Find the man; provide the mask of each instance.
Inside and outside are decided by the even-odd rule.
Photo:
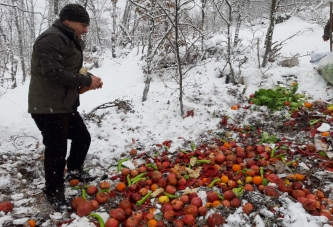
[[[90,20],[88,13],[81,5],[75,4],[68,4],[60,12],[59,19],[55,21],[53,25],[39,36],[34,43],[31,61],[31,77],[29,89],[28,104],[28,110],[42,134],[45,147],[44,172],[45,170],[45,189],[43,190],[46,195],[46,199],[58,210],[66,210],[69,206],[64,194],[64,170],[67,162],[67,174],[66,179],[69,180],[76,178],[82,181],[90,181],[94,179],[88,174],[83,172],[83,164],[90,145],[91,139],[90,135],[77,109],[79,105],[79,89],[85,88],[92,89],[101,88],[102,84],[101,79],[89,73],[85,74],[79,74],[83,61],[83,57],[82,53],[84,45],[81,39],[84,34],[88,32],[88,28]],[[67,146],[67,139],[72,139],[69,155],[66,162]]]
[[[328,41],[330,38],[330,18],[324,28],[324,35],[322,37],[324,42]]]

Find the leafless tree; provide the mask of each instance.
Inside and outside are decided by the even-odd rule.
[[[290,2],[282,0],[272,0],[271,3],[270,13],[269,20],[270,22],[266,33],[265,42],[265,51],[262,63],[262,67],[266,67],[269,60],[273,60],[274,53],[277,54],[275,53],[277,52],[272,52],[273,36],[274,30],[276,23],[277,15],[277,11],[282,8],[287,8],[292,10],[288,10],[290,15],[294,14],[301,5],[301,3],[297,2],[290,3]]]

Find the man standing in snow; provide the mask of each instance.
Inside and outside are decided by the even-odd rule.
[[[324,35],[322,37],[324,42],[328,41],[330,38],[330,18],[324,28]]]
[[[91,142],[91,138],[86,126],[77,109],[79,105],[79,89],[85,88],[94,89],[102,87],[101,79],[89,73],[85,74],[80,74],[79,72],[82,66],[84,44],[81,38],[88,30],[90,20],[89,15],[85,9],[79,4],[68,4],[61,11],[59,15],[59,19],[55,21],[53,25],[39,36],[34,43],[31,61],[31,76],[28,99],[28,110],[42,134],[45,147],[44,172],[45,170],[45,187],[44,191],[47,201],[53,205],[58,210],[65,210],[69,208],[69,203],[66,201],[64,191],[64,170],[67,163],[67,170],[66,180],[76,179],[87,182],[95,179],[88,174],[83,172],[83,164]],[[66,161],[67,149],[67,139],[72,139],[69,156]]]

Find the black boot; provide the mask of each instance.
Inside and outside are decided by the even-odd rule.
[[[61,188],[53,188],[49,189],[47,188],[43,189],[43,193],[44,192],[46,196],[46,200],[53,206],[54,206],[55,210],[61,212],[67,212],[71,210],[71,207],[67,200],[66,200],[64,192],[64,187],[59,187]]]
[[[68,181],[72,180],[73,179],[77,179],[81,182],[90,182],[96,179],[97,178],[96,176],[92,176],[88,173],[82,170],[71,170],[66,173],[66,175],[65,179]]]

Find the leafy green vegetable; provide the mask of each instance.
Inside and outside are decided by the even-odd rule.
[[[270,109],[274,111],[280,110],[286,106],[290,106],[291,110],[297,110],[303,103],[303,98],[306,96],[303,94],[297,94],[296,92],[299,86],[295,85],[290,88],[289,88],[278,86],[274,89],[259,89],[259,90],[255,92],[254,96],[252,99],[254,103],[255,104],[261,106],[266,106]]]
[[[275,135],[270,135],[266,132],[263,132],[261,138],[261,142],[264,143],[273,143],[277,142],[278,139],[277,138]]]

